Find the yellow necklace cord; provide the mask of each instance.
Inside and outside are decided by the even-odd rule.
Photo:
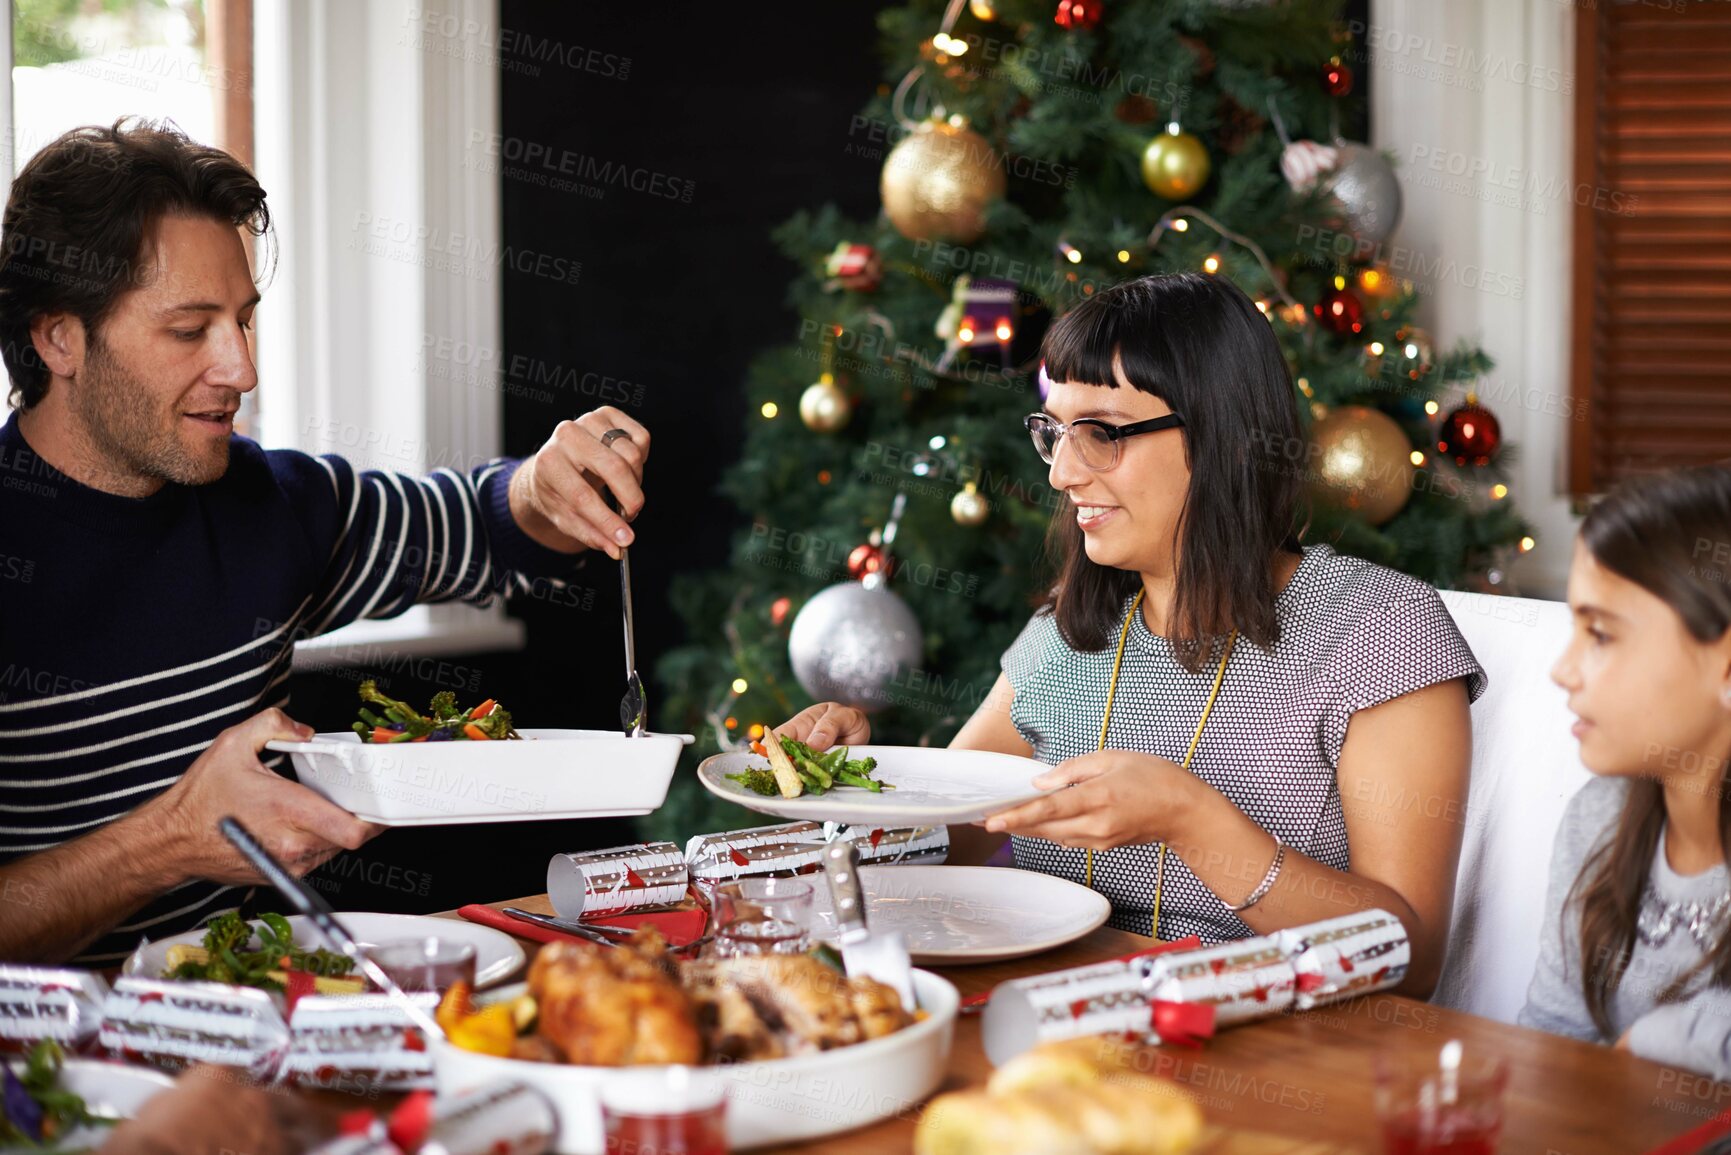
[[[1234,647],[1237,634],[1233,631],[1228,640],[1227,647],[1217,670],[1215,681],[1182,764],[1183,769],[1188,770],[1204,728],[1214,706],[1221,688],[1226,667]],[[1156,883],[1151,922],[1150,936],[1158,940],[1158,927],[1163,889],[1164,861],[1168,844],[1162,842],[1157,857]]]
[[[1103,751],[1106,747],[1110,720],[1124,652],[1130,625],[1141,604],[1146,587],[1138,590],[1123,623],[1108,691],[1097,749]],[[1224,674],[1234,648],[1237,634],[1235,629],[1229,636],[1225,652],[1218,666],[1214,683],[1182,763],[1182,768],[1188,770],[1223,683]],[[1162,893],[1166,844],[1162,842],[1158,851],[1155,889],[1150,936],[1157,938]],[[1085,885],[1092,889],[1093,850],[1089,847],[1085,852]]]
[[[1102,751],[1106,748],[1111,713],[1130,624],[1141,604],[1145,593],[1145,586],[1137,590],[1129,611],[1125,618],[1116,652],[1097,748]],[[1088,848],[1085,853],[1085,886],[1092,887],[1093,850]]]

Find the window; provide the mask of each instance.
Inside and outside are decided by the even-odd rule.
[[[416,0],[342,0],[0,0],[14,34],[0,45],[0,65],[10,51],[14,86],[0,90],[0,120],[10,124],[0,186],[41,146],[69,128],[134,114],[172,119],[190,136],[222,146],[252,164],[269,195],[275,231],[274,267],[257,314],[259,387],[248,399],[249,432],[267,446],[342,454],[357,465],[411,472],[481,463],[501,452],[501,396],[496,379],[436,373],[427,348],[477,349],[480,364],[500,364],[500,270],[478,261],[453,269],[432,238],[461,235],[469,252],[497,252],[501,233],[497,180],[466,151],[498,131],[498,70],[467,30],[498,28],[497,0],[447,0],[433,24]],[[522,628],[496,607],[433,606],[300,644],[297,659],[327,664],[345,653],[449,653],[519,646]]]
[[[1571,387],[1588,418],[1575,427],[1570,454],[1570,489],[1579,496],[1602,491],[1624,475],[1659,468],[1724,460],[1731,451],[1731,330],[1724,321],[1731,306],[1731,96],[1731,4],[1656,0],[1621,3],[1599,0],[1580,9],[1577,24],[1576,188]]]

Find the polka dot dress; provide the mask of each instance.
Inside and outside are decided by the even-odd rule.
[[[1351,862],[1336,767],[1352,713],[1454,678],[1466,678],[1471,701],[1483,694],[1486,677],[1432,586],[1396,571],[1313,545],[1276,601],[1281,639],[1268,650],[1239,638],[1228,663],[1220,692],[1190,768],[1290,847],[1343,872]],[[1015,693],[1011,718],[1039,761],[1051,764],[1095,751],[1118,639],[1116,629],[1101,652],[1079,652],[1066,645],[1051,614],[1036,614],[1001,661]],[[1195,674],[1182,668],[1166,639],[1151,634],[1140,613],[1131,620],[1106,748],[1151,753],[1181,764],[1219,668],[1217,656]],[[1247,937],[1255,933],[1200,882],[1176,854],[1167,854],[1158,938],[1168,940],[1195,933],[1207,944]],[[1114,904],[1110,926],[1142,934],[1150,933],[1158,846],[1134,845],[1094,854],[1093,885]],[[1013,841],[1015,864],[1082,883],[1085,851],[1019,835]]]

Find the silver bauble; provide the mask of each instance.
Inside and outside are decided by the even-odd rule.
[[[1392,166],[1380,152],[1361,144],[1343,142],[1338,145],[1338,158],[1333,170],[1322,178],[1324,186],[1338,203],[1341,215],[1339,226],[1362,244],[1374,246],[1387,239],[1397,226],[1402,206],[1401,188]]]
[[[846,582],[829,587],[811,598],[795,617],[789,636],[789,659],[800,685],[816,700],[843,702],[871,713],[889,704],[898,671],[917,668],[923,657],[923,635],[917,619],[903,601],[885,587],[869,588],[862,583]]]

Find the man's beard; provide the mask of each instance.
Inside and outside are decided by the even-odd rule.
[[[113,356],[93,333],[82,377],[73,393],[73,406],[90,437],[92,446],[103,460],[91,463],[105,472],[126,474],[182,485],[202,485],[221,479],[228,467],[229,447],[226,439],[215,441],[204,454],[191,452],[179,437],[180,418],[171,405],[158,412],[151,393]]]

